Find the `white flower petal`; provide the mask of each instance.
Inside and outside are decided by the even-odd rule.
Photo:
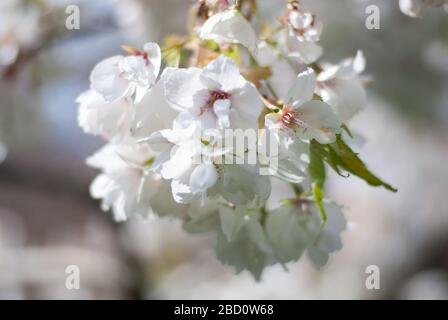
[[[78,123],[85,132],[95,135],[99,135],[109,140],[118,141],[123,141],[130,138],[133,113],[134,113],[132,104],[126,99],[120,99],[110,103],[104,100],[102,95],[93,90],[87,90],[78,97],[76,101],[79,105],[78,118]]]
[[[144,44],[143,50],[147,53],[151,64],[153,65],[153,72],[154,78],[157,78],[160,71],[161,63],[162,59],[161,50],[158,44],[153,42],[149,42],[149,43]]]
[[[300,105],[305,102],[310,101],[313,97],[316,85],[316,76],[313,69],[309,68],[303,72],[298,75],[295,81],[289,90],[287,99],[286,103],[290,103],[294,102]]]
[[[266,129],[271,130],[281,129],[280,128],[281,126],[279,120],[279,115],[276,113],[270,113],[265,116],[265,125]]]
[[[216,14],[209,18],[201,28],[200,38],[206,40],[213,40],[219,43],[240,43],[252,51],[256,49],[257,40],[255,32],[250,23],[236,10],[228,10]]]
[[[297,209],[291,206],[283,206],[269,213],[265,225],[266,233],[274,248],[279,262],[285,263],[299,259],[311,241],[307,231],[301,220],[303,220]]]
[[[193,171],[190,176],[190,187],[192,192],[196,194],[201,194],[205,192],[210,188],[215,185],[218,179],[218,174],[214,165],[205,163],[207,164],[202,164],[197,166]]]
[[[178,147],[174,147],[171,152],[170,159],[162,164],[161,174],[164,179],[174,179],[178,178],[182,176],[189,171],[192,165],[191,152],[188,148]]]
[[[305,126],[300,126],[298,130],[300,133],[299,137],[306,140],[315,139],[320,143],[324,144],[331,143],[335,141],[336,134],[341,132],[341,123],[328,104],[317,100],[313,100],[303,104],[296,109],[299,113],[300,120],[305,123]]]
[[[313,234],[313,238],[318,240],[311,242],[308,251],[309,256],[314,264],[318,267],[324,266],[328,261],[330,254],[341,249],[342,247],[341,233],[346,229],[347,223],[343,214],[341,206],[333,203],[325,203],[324,205],[328,218],[322,231],[321,226],[321,219],[319,214],[317,208],[314,208],[314,212],[307,223],[308,231]]]
[[[158,74],[154,74],[154,67],[151,65],[147,66],[147,63],[144,58],[140,56],[131,55],[125,57],[121,59],[118,66],[121,74],[129,80],[134,82],[140,86],[144,87],[153,85],[155,82],[157,75]]]
[[[132,86],[128,80],[121,75],[119,70],[118,65],[123,58],[123,56],[115,56],[110,58],[109,58],[102,61],[97,64],[92,71],[90,76],[91,88],[98,92],[103,96],[105,100],[110,102],[121,98],[125,96],[132,90]]]
[[[355,56],[344,60],[337,65],[332,65],[326,66],[322,72],[319,75],[317,80],[321,82],[337,78],[342,79],[351,79],[355,77],[364,71],[366,64],[365,58],[363,53],[360,49]]]
[[[360,74],[361,73],[365,70],[366,64],[366,60],[364,54],[362,50],[358,50],[353,60],[353,68],[356,74]]]
[[[231,114],[230,118],[232,127],[236,128],[245,129],[249,128],[258,129],[258,119],[263,109],[263,105],[258,91],[252,83],[246,81],[246,83],[242,89],[234,91],[231,97],[232,104],[231,109]]]
[[[100,174],[93,180],[90,186],[90,195],[95,199],[100,199],[104,197],[108,194],[107,193],[111,191],[114,186],[113,187],[113,182],[104,174]]]
[[[272,66],[272,75],[269,81],[270,84],[278,97],[285,102],[286,102],[288,95],[289,89],[296,79],[297,78],[297,74],[288,62],[284,59],[278,59]]]
[[[230,111],[231,101],[227,99],[225,100],[218,100],[214,103],[213,108],[214,113],[217,117],[217,123],[219,128],[221,129],[228,128],[230,125],[230,117],[229,119]]]
[[[288,55],[289,57],[298,59],[298,62],[309,64],[313,63],[321,57],[323,53],[323,48],[313,42],[309,41],[299,41],[292,36],[290,36],[288,41],[289,45]]]
[[[161,79],[155,86],[148,91],[138,103],[136,103],[134,107],[135,113],[132,125],[134,131],[133,136],[137,138],[137,139],[150,136],[154,132],[171,127],[173,121],[176,117],[177,113],[168,103],[165,98],[164,85]]]
[[[164,82],[165,88],[165,93],[167,100],[172,106],[174,108],[179,111],[188,111],[202,106],[206,102],[203,97],[196,93],[206,90],[208,91],[204,84],[200,80],[200,76],[203,70],[196,68],[190,68],[188,69],[178,69],[167,74]]]
[[[273,46],[264,41],[263,41],[258,44],[256,56],[257,61],[259,65],[264,66],[269,66],[275,63],[277,56],[276,58],[276,53]]]
[[[190,189],[189,185],[186,184],[178,180],[173,179],[171,183],[171,189],[174,200],[178,203],[188,203],[192,202],[195,198],[196,195],[192,193],[191,189]]]
[[[201,78],[206,78],[205,81],[209,79],[221,86],[219,88],[213,87],[208,89],[216,90],[218,89],[229,93],[236,89],[243,87],[247,82],[244,78],[240,73],[239,69],[236,65],[233,60],[222,55],[216,59],[209,63],[203,70]]]
[[[332,106],[334,111],[342,122],[346,123],[358,113],[365,108],[366,102],[366,93],[364,88],[359,79],[354,79],[350,80],[333,80],[330,86],[324,86],[320,91],[323,100]]]

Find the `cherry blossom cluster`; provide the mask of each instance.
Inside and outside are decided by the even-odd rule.
[[[352,134],[348,126],[351,119],[365,107],[366,101],[363,74],[366,63],[362,51],[336,64],[320,62],[323,50],[318,41],[324,26],[319,18],[296,1],[290,0],[276,26],[256,30],[251,22],[257,11],[257,1],[206,0],[193,4],[190,36],[169,36],[161,50],[158,44],[150,42],[139,48],[123,46],[124,53],[103,60],[93,68],[90,78],[90,89],[79,96],[79,124],[85,132],[103,137],[108,143],[87,160],[87,164],[102,171],[92,183],[90,193],[96,199],[100,199],[104,210],[111,209],[117,221],[157,216],[181,218],[185,230],[192,233],[211,233],[214,238],[217,257],[221,262],[234,266],[237,271],[248,270],[258,279],[266,266],[298,260],[305,251],[317,266],[325,265],[330,254],[342,248],[340,234],[347,226],[340,206],[323,197],[327,169],[332,169],[342,176],[356,175],[372,185],[396,190],[370,172],[350,146]],[[228,135],[238,138],[241,134],[247,143],[242,152],[238,152]],[[283,194],[289,188],[290,195]]]

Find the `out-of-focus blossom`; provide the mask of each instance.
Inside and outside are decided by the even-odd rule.
[[[1,142],[0,145],[0,163],[1,163],[6,159],[7,155],[8,151],[7,153],[7,149]]]
[[[31,48],[36,45],[40,37],[40,29],[39,25],[40,21],[40,12],[38,7],[32,3],[25,3],[25,1],[15,0],[6,0],[0,2],[0,67],[9,65],[15,62],[21,49],[26,49]]]
[[[411,17],[422,17],[426,12],[430,8],[438,8],[443,7],[448,11],[448,0],[400,0],[399,3],[400,8],[403,13]]]
[[[424,47],[423,52],[423,57],[425,64],[432,68],[434,70],[438,72],[444,72],[448,75],[448,44],[442,41],[438,40],[434,40]]]

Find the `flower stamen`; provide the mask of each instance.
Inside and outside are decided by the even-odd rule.
[[[226,92],[220,90],[210,91],[210,95],[206,103],[206,104],[201,110],[200,114],[202,114],[208,111],[213,111],[213,107],[216,101],[221,100],[226,100],[230,98],[230,94]]]
[[[303,121],[300,120],[300,112],[296,111],[289,107],[285,107],[280,111],[279,116],[279,120],[283,127],[288,128],[292,128],[295,126],[303,127],[304,125]]]

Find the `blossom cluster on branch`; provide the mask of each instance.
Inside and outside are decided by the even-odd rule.
[[[340,235],[347,225],[340,206],[324,197],[326,170],[331,169],[341,176],[356,175],[371,185],[397,191],[372,173],[350,146],[352,135],[348,126],[350,120],[364,108],[366,101],[363,75],[366,59],[361,51],[337,64],[321,63],[323,50],[318,41],[324,26],[319,18],[296,1],[290,0],[277,26],[257,30],[251,22],[257,14],[257,1],[202,0],[192,6],[191,33],[187,36],[169,36],[161,50],[157,43],[147,43],[141,49],[123,45],[124,54],[101,60],[90,73],[90,89],[79,96],[79,124],[85,132],[103,137],[108,142],[102,149],[87,159],[87,164],[102,171],[91,184],[91,196],[101,200],[104,211],[111,209],[117,222],[133,218],[146,218],[156,215],[181,219],[185,230],[192,233],[212,233],[215,237],[216,256],[221,262],[234,266],[237,271],[248,270],[258,279],[266,266],[297,261],[305,251],[317,266],[325,265],[330,254],[342,247]],[[273,188],[271,182],[275,179],[291,189],[293,196],[272,204],[272,197],[285,188]]]

